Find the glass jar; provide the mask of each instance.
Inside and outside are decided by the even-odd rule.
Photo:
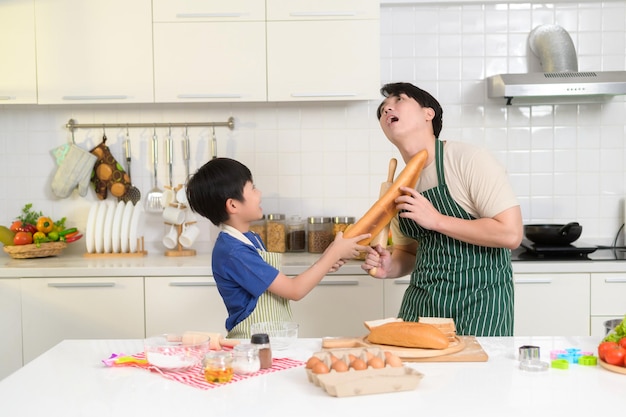
[[[233,354],[233,365],[234,373],[240,375],[245,375],[252,374],[260,370],[260,362],[258,350],[258,346],[253,344],[239,344],[234,347],[232,352]]]
[[[349,225],[354,224],[356,218],[345,216],[339,216],[331,218],[333,224],[332,229],[333,237],[335,237],[338,232],[344,232]]]
[[[231,352],[225,351],[210,351],[205,356],[203,361],[204,371],[204,375],[207,382],[214,383],[222,383],[229,382],[232,378],[234,372],[232,363],[233,359]]]
[[[250,224],[250,231],[257,233],[260,237],[265,246],[267,241],[266,236],[265,215],[260,219],[255,221]]]
[[[258,354],[260,362],[260,369],[267,369],[272,367],[272,353],[270,343],[269,335],[265,333],[259,333],[251,335],[251,344],[256,345],[258,349]]]
[[[282,253],[286,251],[286,231],[285,214],[268,214],[266,221],[266,235],[267,239],[265,242],[266,247],[269,252],[280,252]]]
[[[305,223],[300,216],[291,216],[287,222],[287,231],[286,250],[289,252],[302,252],[306,250],[306,238]]]
[[[315,253],[322,253],[330,244],[333,240],[331,217],[308,217],[307,225],[308,223],[308,252]]]

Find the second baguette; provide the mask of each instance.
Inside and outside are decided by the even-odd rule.
[[[448,347],[450,342],[447,336],[439,329],[429,324],[414,322],[392,322],[371,328],[370,333],[366,338],[370,343],[413,348],[440,349],[444,349]]]

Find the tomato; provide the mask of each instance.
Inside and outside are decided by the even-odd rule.
[[[619,341],[618,343],[620,347],[624,348],[625,350],[626,348],[626,337],[622,337]]]
[[[16,245],[20,245],[31,244],[33,243],[33,237],[32,233],[20,231],[15,234],[14,241],[15,246]]]
[[[612,342],[608,341],[606,342],[602,342],[598,347],[598,355],[599,359],[605,361],[605,355],[608,350],[611,350],[616,348],[620,346],[615,342]]]
[[[618,346],[614,348],[607,350],[605,354],[605,362],[612,365],[620,366],[624,366],[624,362],[626,358],[626,349],[625,349]]]
[[[10,230],[16,233],[19,231],[22,225],[22,222],[18,220],[17,220],[13,222],[10,227]]]

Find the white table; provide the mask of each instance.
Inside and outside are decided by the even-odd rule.
[[[100,362],[112,353],[136,353],[142,350],[142,340],[66,340],[0,382],[0,416],[91,416],[163,416],[167,415],[238,416],[396,416],[408,414],[424,416],[521,416],[538,415],[565,416],[571,412],[580,413],[620,412],[626,386],[626,376],[600,368],[572,364],[567,370],[552,369],[536,373],[521,371],[517,360],[518,348],[523,345],[535,345],[541,347],[541,359],[549,363],[549,351],[574,347],[594,352],[598,341],[594,338],[522,337],[516,338],[478,338],[490,358],[487,362],[469,363],[407,363],[425,375],[415,391],[342,398],[331,397],[320,388],[308,382],[304,368],[295,368],[249,379],[206,391],[168,380],[157,374],[135,368],[107,368]],[[274,351],[274,357],[288,357],[304,361],[321,347],[321,339],[300,339],[287,351]]]

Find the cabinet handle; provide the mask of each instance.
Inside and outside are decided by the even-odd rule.
[[[333,92],[311,93],[303,92],[301,93],[291,93],[292,98],[293,97],[352,97],[357,96],[357,93],[347,92]]]
[[[228,94],[181,94],[177,95],[177,98],[184,99],[202,99],[207,98],[211,99],[228,98],[240,98],[244,97],[240,94],[230,94],[226,93]]]
[[[354,280],[349,280],[351,281],[345,280],[347,281],[322,281],[318,283],[318,285],[335,286],[348,285],[355,286],[359,285],[359,282]]]
[[[358,13],[354,11],[343,11],[345,12],[337,11],[321,11],[319,12],[290,12],[290,16],[297,17],[306,17],[310,16],[325,17],[331,17],[335,16],[339,17],[350,16],[356,16]]]
[[[61,288],[69,288],[73,287],[77,288],[92,287],[113,287],[116,285],[115,282],[78,282],[76,283],[48,283],[48,287]]]
[[[82,94],[77,96],[63,96],[62,99],[67,101],[78,100],[124,100],[130,97],[126,95],[99,95],[91,96],[87,95],[83,96]]]
[[[0,100],[11,100],[15,98],[11,96],[0,96]]]
[[[216,282],[170,282],[169,285],[175,287],[205,287],[207,286],[212,287],[216,286]]]
[[[621,277],[617,278],[605,278],[605,283],[625,283],[626,281],[626,277]]]
[[[546,278],[516,278],[514,281],[515,284],[548,284],[552,283],[552,279]]]
[[[241,17],[249,15],[249,13],[233,12],[212,13],[208,12],[202,13],[177,13],[175,18],[180,18],[184,19],[189,18],[213,18],[234,17]]]
[[[405,285],[410,284],[410,279],[395,279],[394,281],[393,279],[393,284],[396,285]]]

